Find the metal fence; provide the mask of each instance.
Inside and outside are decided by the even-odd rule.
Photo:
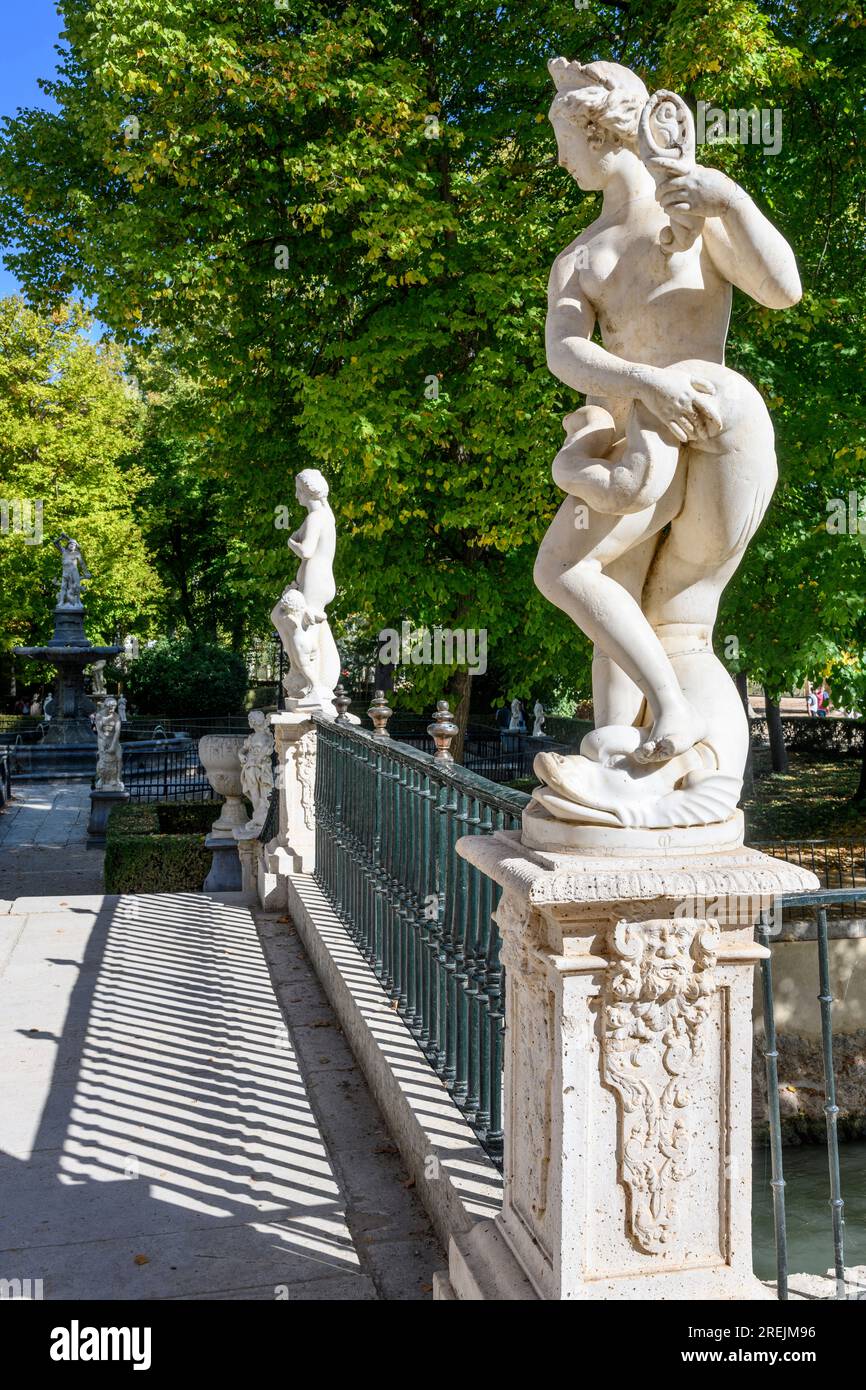
[[[165,801],[207,801],[219,799],[209,782],[204,768],[199,759],[197,745],[190,744],[181,749],[167,749],[136,755],[134,745],[124,748],[123,780],[131,801],[149,803]]]
[[[856,893],[844,889],[785,896],[777,906],[813,913],[816,921],[816,970],[817,998],[820,1010],[828,1170],[828,1251],[832,1247],[836,1299],[847,1299],[844,1257],[844,1204],[841,1187],[838,1128],[839,1108],[837,1104],[833,1048],[833,1001],[830,968],[828,909],[855,901]],[[771,952],[761,963],[764,1033],[764,1054],[767,1082],[771,1165],[777,1273],[777,1295],[780,1300],[788,1300],[788,1254],[783,1156],[772,961],[772,923],[764,915],[756,929],[756,940]]]
[[[492,918],[501,890],[455,853],[459,836],[518,828],[528,797],[392,739],[317,717],[316,822],[316,879],[491,1158],[500,1164],[503,1146],[501,1088],[504,1036],[504,974],[499,957],[499,933]],[[791,914],[815,916],[816,992],[820,1010],[828,1170],[828,1264],[832,1250],[837,1298],[845,1298],[843,1198],[841,1190],[828,917],[834,911],[850,916],[860,899],[857,886],[780,898],[773,923],[763,918],[756,929],[757,940],[772,949],[772,940],[792,938],[780,924]],[[761,965],[764,1006],[764,1039],[779,1299],[788,1298],[788,1267],[778,1062],[771,956]],[[793,861],[812,868],[821,862],[814,847]],[[765,846],[778,855],[781,845]]]
[[[835,918],[866,915],[866,844],[861,840],[787,840],[756,843],[753,847],[765,853],[798,865],[814,873],[825,890],[836,890],[837,896],[827,902],[827,911]],[[785,907],[785,917],[793,917],[798,903],[792,903]]]
[[[459,836],[517,828],[528,796],[493,785],[470,771],[389,739],[380,741],[369,732],[316,717],[318,740],[316,780],[316,879],[492,1159],[502,1161],[501,1075],[504,1022],[504,991],[498,932],[492,918],[501,890],[455,853]]]

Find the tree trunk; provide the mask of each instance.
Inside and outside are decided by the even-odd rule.
[[[453,718],[458,727],[458,733],[450,748],[456,763],[462,763],[465,740],[469,720],[472,674],[468,669],[458,669],[448,681],[447,694]]]
[[[770,695],[765,685],[764,689],[765,703],[765,712],[769,737],[772,771],[779,773],[787,773],[789,769],[787,750],[785,746],[779,704]]]
[[[749,716],[748,678],[745,671],[737,673],[735,677],[735,683],[743,705],[749,731],[748,752],[743,777],[743,795],[748,798],[754,797],[755,791],[753,754]]]

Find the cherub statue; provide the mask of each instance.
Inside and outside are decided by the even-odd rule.
[[[115,697],[107,696],[101,704],[95,715],[95,721],[97,737],[97,789],[123,791],[122,773],[121,724]]]
[[[242,791],[252,806],[252,815],[244,828],[236,833],[238,838],[259,834],[267,816],[274,783],[272,760],[274,741],[263,710],[254,710],[249,713],[248,722],[252,732],[245,740],[240,751]]]
[[[533,723],[532,736],[535,738],[544,738],[548,736],[543,733],[543,728],[545,721],[545,712],[543,704],[540,700],[536,700],[533,709]]]
[[[81,581],[92,577],[86,565],[78,542],[62,532],[53,542],[60,552],[62,561],[62,573],[59,585],[58,607],[73,608],[82,608],[81,589]]]
[[[723,362],[734,285],[766,308],[786,308],[799,301],[801,290],[793,252],[743,189],[725,174],[695,163],[693,126],[687,106],[671,92],[649,93],[637,75],[614,62],[578,63],[556,58],[549,66],[557,91],[549,114],[558,142],[559,162],[583,189],[602,192],[601,214],[556,258],[550,278],[546,337],[549,369],[566,385],[586,395],[586,404],[565,418],[566,441],[553,463],[554,479],[567,495],[541,545],[535,568],[535,583],[594,643],[593,686],[596,727],[577,755],[537,754],[534,768],[546,786],[536,790],[534,814],[585,824],[656,827],[734,822],[748,745],[748,729],[737,691],[712,649],[712,632],[722,591],[736,569],[767,508],[777,477],[772,423],[758,390]]]

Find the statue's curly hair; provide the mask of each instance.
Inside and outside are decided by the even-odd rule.
[[[316,500],[325,500],[329,493],[329,486],[322,473],[316,469],[305,469],[297,475],[298,479],[309,494]]]
[[[607,136],[612,136],[615,141],[636,152],[638,148],[638,125],[645,101],[637,92],[614,86],[611,90],[600,85],[579,87],[561,92],[555,97],[550,113],[562,111],[572,121],[586,131],[591,148],[599,149]]]

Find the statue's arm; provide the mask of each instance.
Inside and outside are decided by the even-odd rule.
[[[789,308],[800,301],[802,290],[794,253],[784,238],[761,212],[747,195],[743,194],[743,201],[735,200],[722,218],[709,220],[705,225],[705,243],[711,259],[723,276],[764,307],[775,309]]]
[[[672,177],[659,189],[658,200],[672,218],[684,221],[703,219],[704,246],[720,275],[765,307],[779,309],[790,307],[800,300],[802,291],[794,253],[782,235],[762,213],[745,190],[721,171],[698,165],[688,173]]]
[[[576,242],[560,255],[554,263],[549,280],[546,328],[546,349],[548,366],[551,372],[568,386],[589,396],[635,399],[640,397],[647,386],[649,370],[642,365],[619,358],[591,340],[596,320],[595,310],[582,289],[576,265],[578,248]]]
[[[317,513],[313,513],[295,535],[288,542],[289,546],[297,556],[305,560],[310,559],[315,552],[320,538],[320,525]]]

